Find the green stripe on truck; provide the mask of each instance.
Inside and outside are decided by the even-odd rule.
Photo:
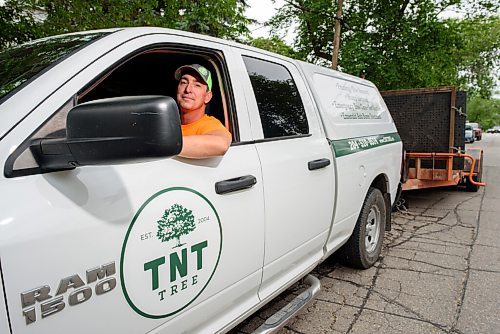
[[[360,137],[338,140],[331,140],[330,143],[335,153],[335,157],[340,157],[351,154],[359,152],[373,148],[402,141],[398,133],[391,133],[387,134],[375,135]]]

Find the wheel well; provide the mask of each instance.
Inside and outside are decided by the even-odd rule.
[[[387,177],[385,175],[381,174],[377,176],[371,184],[370,187],[373,187],[378,189],[384,194],[389,192],[388,181]]]

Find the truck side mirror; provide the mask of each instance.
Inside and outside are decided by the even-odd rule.
[[[171,97],[161,96],[133,96],[97,100],[77,105],[67,115],[66,138],[46,138],[36,139],[31,143],[30,148],[37,162],[42,169],[49,171],[71,169],[79,166],[115,164],[165,158],[177,155],[182,150],[182,137],[179,113],[176,103]]]

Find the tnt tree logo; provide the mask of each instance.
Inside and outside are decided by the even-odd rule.
[[[200,295],[209,283],[216,270],[222,249],[222,227],[216,210],[206,197],[192,189],[184,188],[170,188],[159,192],[148,199],[139,209],[129,227],[123,243],[120,267],[122,289],[127,302],[137,313],[150,318],[161,318],[170,316],[192,304]]]
[[[193,231],[196,227],[194,217],[191,210],[189,210],[178,204],[174,204],[170,209],[166,210],[160,220],[158,220],[158,226],[157,237],[163,242],[170,241],[168,240],[176,239],[177,243],[173,248],[185,245],[180,243],[180,238],[182,235],[186,235]]]

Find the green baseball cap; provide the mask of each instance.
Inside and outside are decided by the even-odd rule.
[[[180,79],[185,72],[190,71],[194,71],[199,74],[199,75],[204,82],[208,87],[208,90],[211,91],[212,89],[212,80],[210,71],[203,66],[198,64],[193,64],[189,65],[185,65],[178,68],[175,72],[175,78],[176,80],[180,80]]]

